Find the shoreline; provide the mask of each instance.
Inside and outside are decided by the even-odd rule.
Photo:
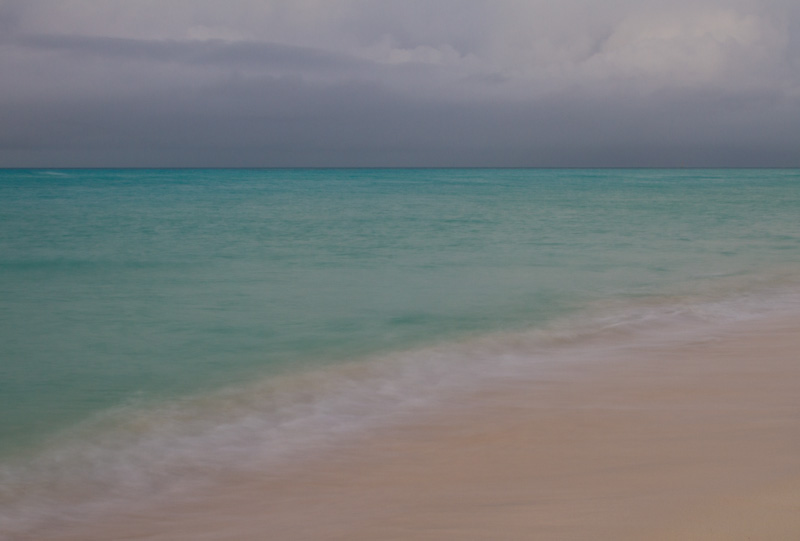
[[[602,359],[549,370],[540,379],[512,381],[455,400],[404,425],[376,430],[311,461],[281,472],[231,479],[189,501],[133,511],[35,535],[40,540],[138,539],[156,541],[187,539],[376,540],[515,539],[656,539],[797,539],[800,534],[800,330],[800,317],[780,317],[730,324],[715,333],[653,342],[639,341],[601,353]]]

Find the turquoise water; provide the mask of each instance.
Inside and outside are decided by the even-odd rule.
[[[52,513],[55,505],[35,491],[53,483],[92,485],[86,505],[105,494],[157,490],[150,473],[175,472],[173,464],[222,467],[246,457],[267,458],[321,446],[321,440],[383,422],[399,410],[431,400],[453,382],[478,381],[507,355],[502,338],[523,335],[539,348],[530,331],[602,326],[684,314],[706,319],[750,316],[796,302],[800,278],[800,170],[322,170],[0,170],[0,500],[18,517]],[[495,335],[490,350],[464,346]],[[18,496],[23,486],[36,496],[36,505]],[[534,358],[515,351],[517,367]]]

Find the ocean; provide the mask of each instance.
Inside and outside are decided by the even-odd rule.
[[[100,513],[214,483],[215,476],[276,470],[441,403],[456,394],[504,379],[535,378],[550,363],[568,362],[576,346],[597,335],[621,342],[666,328],[687,330],[787,312],[800,313],[800,170],[511,169],[0,170],[0,538],[26,535],[48,525],[86,520]]]

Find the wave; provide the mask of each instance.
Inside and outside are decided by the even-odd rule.
[[[0,468],[0,535],[14,536],[63,521],[85,520],[119,506],[129,509],[139,502],[177,495],[214,481],[215,477],[238,472],[278,470],[287,464],[307,459],[372,428],[392,425],[428,407],[455,402],[452,398],[497,382],[540,378],[551,367],[593,361],[612,355],[617,348],[663,341],[685,340],[724,331],[726,324],[778,314],[800,312],[800,286],[792,280],[767,280],[758,287],[741,290],[732,280],[711,279],[702,297],[692,294],[597,302],[580,313],[530,330],[466,337],[459,341],[388,354],[295,373],[287,372],[242,385],[156,405],[132,402],[51,438],[37,455],[4,463]]]

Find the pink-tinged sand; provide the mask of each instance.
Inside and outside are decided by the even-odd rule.
[[[42,540],[316,540],[615,540],[800,540],[800,319],[782,318],[739,324],[699,341],[695,338],[634,345],[616,351],[614,358],[547,371],[541,379],[520,381],[464,397],[409,424],[380,431],[326,453],[325,457],[276,473],[226,480],[192,502],[174,503],[66,527],[36,537]]]

